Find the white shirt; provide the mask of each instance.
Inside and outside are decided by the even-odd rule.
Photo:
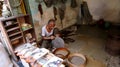
[[[42,36],[47,36],[47,37],[52,35],[53,34],[53,30],[52,28],[51,32],[48,32],[46,28],[46,25],[42,27]]]

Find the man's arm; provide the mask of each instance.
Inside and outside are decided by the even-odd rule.
[[[41,37],[45,40],[48,40],[52,38],[50,37],[43,36]]]

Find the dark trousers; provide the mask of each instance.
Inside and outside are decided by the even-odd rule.
[[[40,47],[45,48],[51,50],[52,50],[52,40],[43,40],[42,42],[42,46]]]

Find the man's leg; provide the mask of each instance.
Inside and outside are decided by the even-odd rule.
[[[52,46],[51,44],[51,40],[43,40],[42,45],[41,47],[44,48],[51,50]]]

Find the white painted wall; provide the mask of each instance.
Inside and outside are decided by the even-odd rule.
[[[83,1],[87,1],[88,6],[90,11],[92,15],[94,20],[99,20],[97,19],[103,18],[108,21],[116,22],[120,22],[120,0],[85,0]]]

